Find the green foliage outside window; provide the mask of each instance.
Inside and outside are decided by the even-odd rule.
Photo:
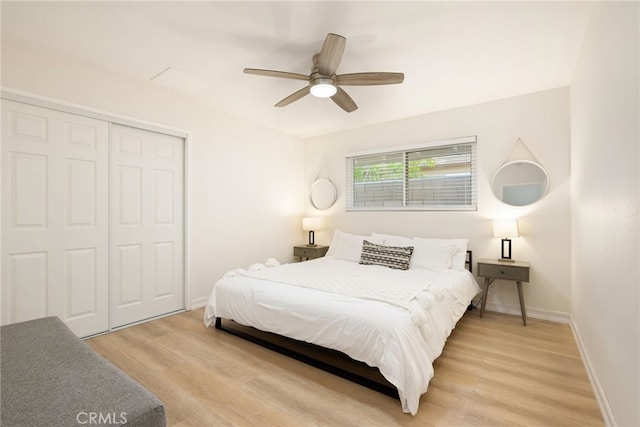
[[[382,163],[367,165],[356,165],[354,168],[354,178],[355,182],[371,182],[387,180],[402,180],[404,171],[402,161],[396,162]],[[420,178],[426,170],[435,167],[436,163],[434,159],[430,158],[425,158],[421,159],[408,161],[408,179]]]

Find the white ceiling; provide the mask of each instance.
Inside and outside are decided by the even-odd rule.
[[[149,80],[170,67],[187,76],[193,96],[200,97],[217,109],[295,135],[305,137],[378,123],[426,113],[569,85],[590,16],[591,4],[587,2],[372,2],[353,1],[333,2],[195,2],[2,2],[2,42],[31,47],[87,62],[136,79]],[[337,73],[376,71],[405,72],[405,82],[398,86],[344,87],[360,108],[352,113],[345,113],[330,100],[308,96],[286,107],[276,109],[275,103],[304,86],[304,82],[242,74],[243,67],[262,68],[306,74],[310,72],[312,55],[318,52],[328,31],[347,37],[346,49]]]

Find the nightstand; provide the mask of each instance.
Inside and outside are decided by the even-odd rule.
[[[477,264],[478,270],[478,276],[484,277],[484,287],[480,315],[482,317],[486,304],[489,286],[493,283],[495,279],[511,280],[516,282],[518,291],[523,324],[526,326],[526,312],[522,288],[522,282],[529,282],[530,264],[522,261],[508,262],[504,262],[493,259],[480,259]]]
[[[301,262],[304,257],[307,260],[322,257],[328,252],[329,246],[323,245],[317,245],[313,246],[307,245],[298,245],[294,247],[294,256],[300,257]]]

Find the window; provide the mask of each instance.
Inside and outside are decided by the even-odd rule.
[[[386,152],[366,153],[347,157],[346,210],[476,210],[476,137],[474,136]]]

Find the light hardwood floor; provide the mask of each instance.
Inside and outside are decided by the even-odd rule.
[[[487,312],[481,320],[477,311],[467,312],[449,338],[443,353],[434,363],[435,375],[426,394],[422,396],[418,415],[403,414],[398,401],[220,331],[202,326],[203,309],[167,317],[86,340],[91,347],[155,394],[164,402],[169,426],[514,426],[600,426],[604,423],[569,326],[530,318],[525,328],[520,317]]]

